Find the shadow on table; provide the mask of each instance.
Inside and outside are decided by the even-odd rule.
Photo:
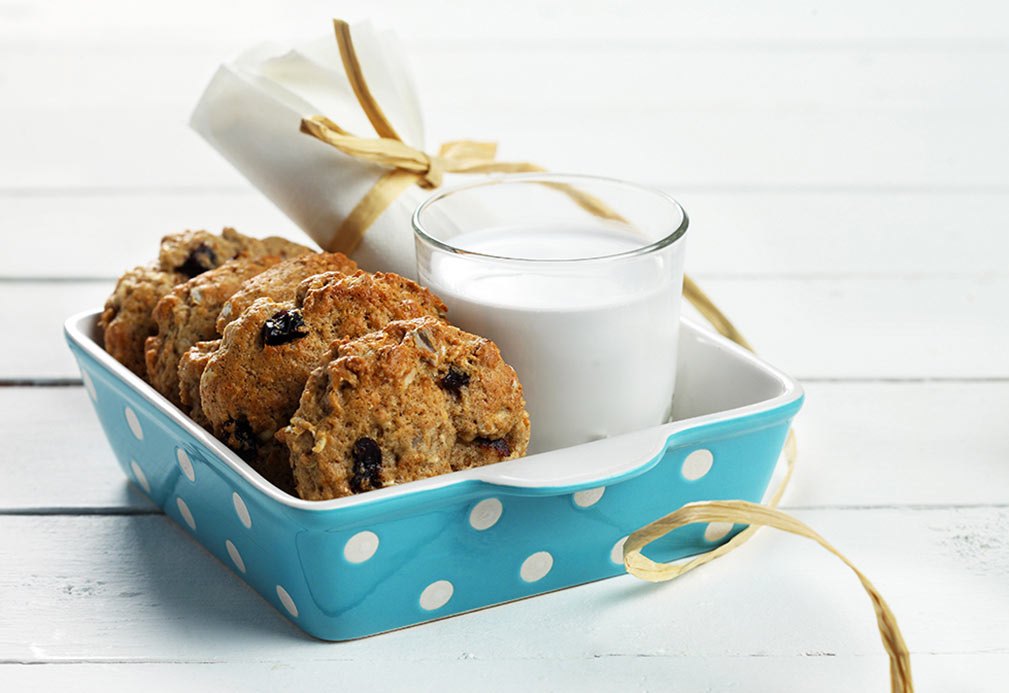
[[[125,525],[123,559],[134,561],[132,573],[137,584],[136,589],[145,599],[150,619],[160,619],[167,636],[174,630],[182,638],[215,641],[215,654],[222,642],[248,643],[257,635],[280,636],[287,639],[315,640],[289,622],[238,577],[151,503],[152,514],[135,514]],[[125,493],[132,496],[140,493],[131,487]]]

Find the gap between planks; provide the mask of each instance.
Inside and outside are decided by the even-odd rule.
[[[724,182],[720,183],[699,183],[683,181],[640,181],[642,185],[668,190],[707,193],[768,194],[905,194],[922,193],[932,195],[1009,194],[1009,185],[989,184],[865,183],[813,183],[809,184]],[[167,186],[163,185],[135,186],[0,186],[0,198],[91,197],[169,196],[188,195],[198,196],[213,195],[247,196],[258,192],[252,188],[238,185]]]
[[[883,504],[834,505],[830,504],[808,505],[792,505],[784,504],[779,506],[781,510],[794,512],[823,511],[859,512],[864,511],[893,511],[930,512],[940,510],[998,510],[1009,509],[1009,503],[939,503]],[[161,508],[138,508],[106,506],[93,508],[83,507],[46,507],[36,508],[0,509],[0,517],[94,517],[103,518],[117,516],[152,516],[165,514]]]
[[[992,270],[949,272],[921,271],[917,272],[897,271],[841,272],[711,272],[687,273],[703,282],[708,281],[762,281],[766,280],[807,282],[816,281],[880,280],[902,279],[911,281],[918,280],[980,280],[997,279],[1009,277],[1009,269],[1004,270]],[[118,276],[102,275],[59,276],[9,275],[0,277],[0,284],[21,284],[100,283],[112,285],[118,280]]]
[[[846,377],[814,376],[794,376],[800,383],[817,384],[897,384],[917,385],[926,384],[994,384],[1009,383],[1009,376],[943,377],[881,377],[869,376],[865,377],[855,376]],[[0,378],[0,387],[16,388],[21,387],[80,387],[84,384],[80,378]]]
[[[881,653],[843,653],[811,650],[792,654],[769,654],[761,652],[699,656],[693,654],[672,652],[618,653],[599,653],[581,656],[555,657],[544,656],[510,657],[503,659],[476,657],[471,656],[456,660],[425,658],[405,660],[401,658],[396,661],[417,664],[428,663],[442,665],[457,661],[496,663],[505,661],[522,662],[585,661],[605,659],[652,659],[656,660],[739,659],[757,658],[776,659],[840,658],[847,659],[882,659],[885,655]],[[213,660],[144,657],[132,658],[70,658],[57,660],[0,658],[0,666],[20,665],[24,666],[109,665],[213,665],[230,666],[249,663],[239,659]],[[988,650],[926,651],[910,650],[913,656],[1009,655],[1009,649],[993,648]],[[328,657],[308,661],[315,664],[346,663],[368,663],[367,659],[359,657]],[[253,663],[259,665],[286,665],[290,663],[285,660],[256,659]],[[342,646],[342,641],[320,641],[325,645],[331,645],[335,648]],[[387,633],[380,633],[366,638],[381,638]],[[430,626],[427,622],[409,628]]]

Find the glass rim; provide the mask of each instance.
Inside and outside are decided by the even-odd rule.
[[[689,224],[689,218],[683,206],[668,193],[655,187],[631,182],[616,178],[585,174],[553,173],[497,174],[478,180],[439,189],[429,196],[418,205],[411,217],[411,225],[416,237],[438,249],[455,254],[518,263],[571,263],[601,261],[647,255],[673,244],[685,234]],[[668,203],[679,212],[681,219],[679,225],[670,233],[646,245],[633,249],[605,255],[570,258],[526,258],[492,254],[463,249],[434,237],[424,227],[421,221],[422,213],[435,203],[453,194],[476,188],[511,183],[566,182],[576,184],[580,181],[586,183],[591,182],[608,184],[647,193]]]

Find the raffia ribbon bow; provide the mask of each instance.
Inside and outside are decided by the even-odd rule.
[[[496,162],[497,143],[462,140],[443,143],[438,154],[432,155],[408,145],[396,137],[365,138],[352,135],[324,116],[315,115],[301,119],[301,131],[318,139],[357,159],[391,168],[357,204],[337,231],[327,250],[349,253],[355,249],[368,228],[400,193],[415,184],[427,189],[437,188],[442,184],[444,173],[533,172],[545,169],[527,162]],[[377,129],[381,132],[366,101],[361,101],[362,106]]]
[[[643,580],[655,582],[671,580],[732,551],[752,537],[759,527],[767,526],[811,539],[839,558],[856,574],[874,609],[882,642],[890,661],[891,690],[895,693],[913,692],[909,653],[892,611],[874,585],[852,563],[810,527],[776,508],[790,479],[798,453],[794,433],[790,430],[784,448],[786,474],[765,506],[743,501],[703,501],[689,504],[633,532],[624,544],[624,564],[628,572]],[[358,101],[379,137],[366,139],[349,133],[327,118],[318,114],[301,119],[301,131],[333,146],[351,157],[390,168],[349,213],[326,250],[352,253],[366,230],[399,194],[414,184],[429,189],[440,187],[444,173],[534,172],[546,170],[528,162],[496,162],[496,144],[466,140],[444,143],[436,156],[404,144],[369,90],[354,49],[348,23],[334,19],[334,26],[344,68]],[[748,523],[748,527],[723,545],[684,562],[656,563],[641,553],[649,543],[684,525],[700,522]],[[750,345],[730,321],[689,277],[684,278],[684,297],[723,335],[752,351]],[[597,216],[620,220],[620,216],[599,200],[567,185],[547,184],[570,196],[576,203]]]
[[[438,155],[430,155],[399,140],[385,137],[367,139],[352,135],[324,116],[316,115],[302,119],[301,131],[311,135],[358,159],[396,169],[405,174],[412,174],[412,182],[428,189],[438,188],[442,183],[444,172],[475,173],[502,170],[503,166],[520,166],[527,171],[531,164],[506,164],[494,161],[497,149],[496,143],[465,140],[443,143]]]

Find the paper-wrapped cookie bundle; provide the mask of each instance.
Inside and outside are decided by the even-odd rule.
[[[411,280],[392,273],[367,273],[341,253],[319,253],[280,238],[254,239],[227,228],[220,236],[196,230],[164,237],[157,260],[124,273],[107,302],[100,321],[107,351],[221,440],[276,486],[307,499],[323,500],[522,456],[528,445],[530,425],[517,376],[492,342],[448,325],[441,299]]]
[[[256,187],[325,250],[348,253],[363,269],[388,271],[416,279],[414,241],[408,220],[428,189],[440,186],[446,174],[477,174],[543,171],[533,163],[496,161],[496,144],[466,140],[443,143],[437,153],[426,153],[421,113],[412,83],[392,33],[376,31],[368,21],[352,25],[334,19],[335,36],[299,45],[262,44],[219,68],[206,89],[191,118],[191,126]],[[578,203],[596,215],[609,213],[596,202],[569,190]],[[453,221],[465,226],[466,218]]]
[[[325,250],[352,253],[363,269],[390,271],[413,279],[415,271],[413,241],[409,229],[409,216],[425,194],[415,185],[403,190],[369,226],[367,234],[355,243],[344,243],[337,235],[357,205],[390,170],[386,167],[345,153],[299,131],[302,119],[322,113],[350,132],[369,134],[374,126],[360,104],[336,40],[331,36],[300,45],[264,44],[251,49],[218,69],[192,115],[191,126]],[[375,31],[368,22],[353,25],[353,61],[367,76],[368,95],[379,103],[384,117],[400,141],[421,151],[424,146],[423,125],[415,91],[392,34]]]

